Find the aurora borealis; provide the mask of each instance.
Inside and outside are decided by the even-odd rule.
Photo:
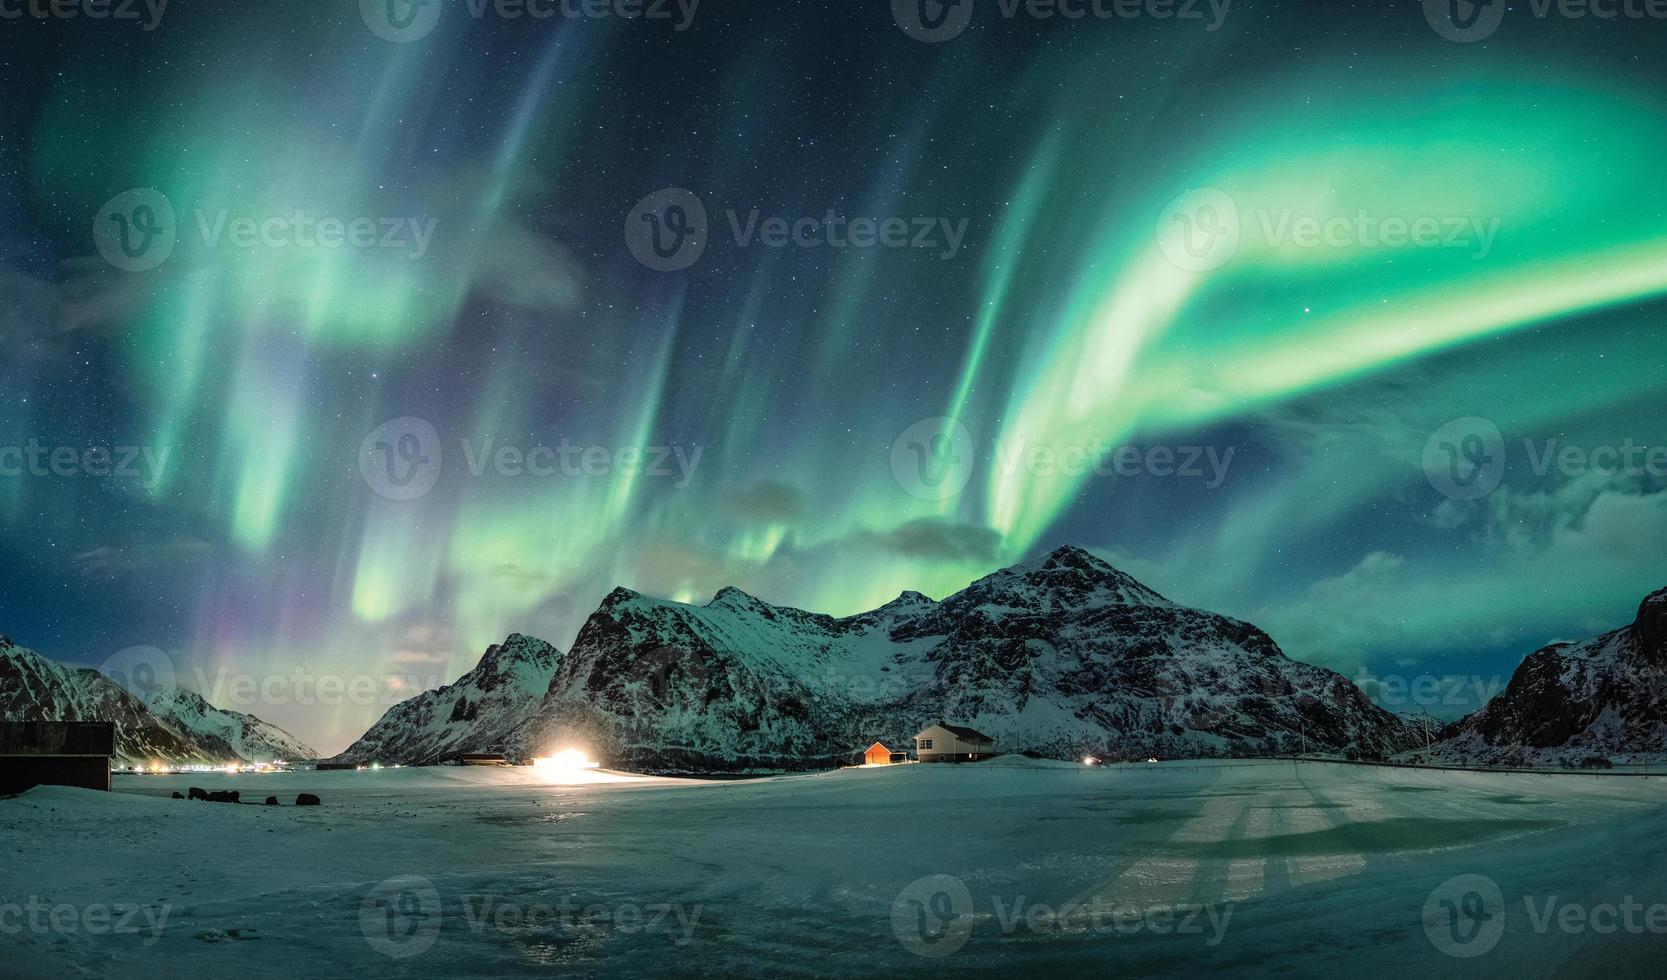
[[[1354,675],[1500,675],[1538,646],[1623,625],[1641,597],[1667,583],[1667,473],[1653,466],[1534,465],[1541,450],[1667,445],[1662,317],[1667,311],[1667,22],[1510,15],[1489,39],[1457,44],[1434,31],[1417,5],[1231,4],[1220,24],[1149,17],[1041,21],[977,5],[965,34],[929,45],[901,31],[887,4],[701,3],[689,18],[503,17],[488,4],[445,4],[431,34],[400,42],[376,35],[357,3],[251,5],[172,0],[154,31],[117,20],[0,19],[7,106],[0,119],[0,447],[148,447],[167,462],[153,480],[20,470],[0,477],[0,630],[52,657],[93,666],[134,645],[166,649],[184,671],[452,679],[511,630],[565,644],[614,585],[699,603],[732,583],[769,601],[842,615],[874,607],[911,588],[939,598],[982,574],[1066,542],[1089,547],[1175,600],[1255,621],[1291,654]],[[171,204],[177,241],[165,262],[143,272],[111,267],[94,243],[106,201],[146,187]],[[1442,494],[1426,469],[1431,437],[1455,418],[1494,424],[1508,453],[1498,488],[1470,500]],[[628,244],[638,202],[666,188],[687,188],[707,211],[705,250],[685,269],[650,268]],[[329,750],[357,737],[386,704],[310,705],[283,698],[248,709]],[[443,450],[431,490],[406,499],[364,475],[367,444],[396,464]],[[854,218],[919,227],[966,228],[957,250],[852,240]],[[834,213],[845,235],[768,240],[762,223]],[[1162,460],[1191,451],[1228,463],[1221,480],[1170,473]],[[1133,447],[1136,469],[1061,465],[1092,447]],[[961,468],[915,487],[896,470],[917,442],[921,463]],[[329,245],[326,221],[370,220],[376,238]],[[944,441],[902,435],[941,416],[961,423]]]

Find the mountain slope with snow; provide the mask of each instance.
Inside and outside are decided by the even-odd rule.
[[[0,721],[63,720],[108,721],[116,724],[118,761],[124,764],[170,763],[223,765],[230,762],[312,758],[317,754],[286,731],[250,715],[215,708],[194,692],[178,691],[155,694],[146,703],[97,670],[61,665],[0,635]]]
[[[143,702],[94,669],[63,666],[15,643],[0,635],[0,721],[73,720],[115,722],[118,758],[127,763],[145,763],[156,760],[180,763],[224,763],[227,757],[175,730],[150,711]]]
[[[698,608],[615,589],[591,617],[558,667],[543,704],[506,742],[512,751],[535,755],[574,742],[614,765],[658,771],[814,767],[846,761],[872,740],[907,749],[916,730],[940,718],[976,728],[995,738],[1002,749],[1072,759],[1086,753],[1131,757],[1321,750],[1391,754],[1413,744],[1408,728],[1335,672],[1289,660],[1266,634],[1247,623],[1177,605],[1080,548],[1062,548],[1043,558],[994,573],[938,603],[913,592],[869,613],[841,618],[774,606],[731,588]]]
[[[462,754],[503,751],[505,738],[539,707],[560,659],[560,651],[544,641],[513,633],[503,644],[490,646],[477,666],[450,685],[424,692],[393,707],[363,736],[337,757],[336,761],[362,763],[377,762],[423,764],[446,761]]]
[[[1583,642],[1550,644],[1528,656],[1514,673],[1507,687],[1484,707],[1441,731],[1440,741],[1426,754],[1438,761],[1495,764],[1578,764],[1589,756],[1667,755],[1667,588],[1644,599],[1632,624]]]
[[[201,746],[223,746],[226,753],[221,758],[238,758],[250,762],[267,762],[317,759],[319,753],[283,729],[249,714],[217,708],[195,692],[177,689],[156,694],[148,700],[147,707],[171,727],[187,734]]]

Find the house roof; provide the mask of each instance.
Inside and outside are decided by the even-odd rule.
[[[115,724],[110,722],[46,721],[0,722],[0,755],[115,755]]]
[[[970,741],[994,743],[994,739],[972,728],[939,722],[934,726],[927,727],[940,727],[951,732],[960,738]]]
[[[891,750],[881,742],[877,741],[869,746],[865,752],[871,751],[877,748],[890,752]]]

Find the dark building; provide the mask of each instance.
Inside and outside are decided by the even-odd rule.
[[[111,761],[115,753],[115,724],[108,722],[38,721],[34,722],[0,722],[0,795],[16,794],[38,785],[70,786],[109,791],[111,787]]]
[[[471,753],[458,756],[457,761],[458,765],[473,766],[507,766],[511,764],[506,756],[500,754],[482,753]]]

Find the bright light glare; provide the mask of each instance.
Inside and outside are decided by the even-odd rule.
[[[571,775],[597,768],[598,763],[592,761],[579,749],[570,748],[561,751],[550,757],[541,757],[533,759],[535,768],[554,775]]]

